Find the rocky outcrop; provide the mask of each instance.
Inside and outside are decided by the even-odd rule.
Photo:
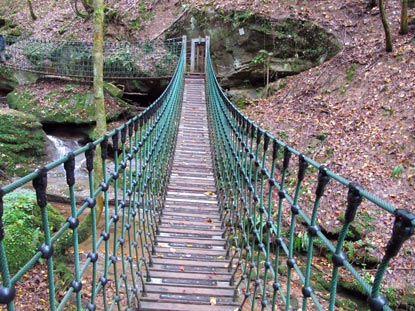
[[[263,50],[273,54],[270,59],[270,71],[274,78],[298,73],[318,65],[331,58],[340,51],[341,45],[334,35],[319,27],[311,22],[290,18],[272,20],[245,12],[206,13],[193,10],[187,16],[176,23],[168,33],[171,37],[175,37],[184,33],[190,38],[210,36],[212,57],[216,72],[221,79],[221,85],[225,87],[241,86],[245,84],[258,85],[264,83],[264,63],[252,61],[260,55],[259,51]]]

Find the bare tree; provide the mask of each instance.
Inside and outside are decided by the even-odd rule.
[[[28,5],[30,13],[32,20],[36,20],[37,18],[36,14],[34,13],[33,4],[32,6],[32,1],[30,0],[28,0]]]
[[[94,92],[95,114],[96,125],[95,130],[95,136],[100,137],[106,133],[106,116],[103,86],[103,52],[104,30],[104,0],[94,0],[94,37],[93,54],[94,76],[94,86],[93,84]],[[100,149],[97,145],[97,155],[94,161],[94,179],[97,186],[103,179],[102,159],[100,155]],[[103,199],[101,195],[97,197],[97,212],[98,218],[102,214],[103,206]]]
[[[106,133],[106,117],[104,101],[103,80],[103,54],[104,20],[104,0],[94,0],[94,43],[93,47],[94,85],[94,91],[95,115],[96,125],[93,138],[96,139],[102,136]],[[81,243],[90,237],[92,233],[93,223],[94,219],[92,209],[87,216],[82,221],[77,229],[78,231],[78,242]],[[103,170],[100,146],[97,146],[95,152],[96,156],[94,158],[94,184],[97,185],[103,180]],[[57,246],[57,253],[64,254],[73,242],[71,234],[66,234],[59,242]],[[102,214],[104,204],[102,195],[98,195],[96,199],[96,222],[99,222]]]
[[[386,14],[384,0],[379,0],[379,6],[382,23],[384,28],[386,44],[386,50],[387,52],[391,52],[393,50],[393,46],[392,39],[391,31],[388,20]]]
[[[408,32],[408,5],[409,1],[407,0],[401,0],[402,7],[401,8],[401,13],[400,30],[400,34],[407,34]]]

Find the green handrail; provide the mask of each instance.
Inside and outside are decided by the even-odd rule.
[[[294,309],[292,303],[293,285],[300,282],[302,298],[301,307],[304,311],[310,308],[318,310],[335,310],[339,269],[345,268],[368,295],[368,305],[371,310],[391,310],[385,297],[381,295],[380,290],[383,277],[390,260],[397,254],[405,241],[415,232],[415,214],[403,209],[398,209],[297,151],[276,138],[243,115],[225,95],[221,89],[215,76],[210,55],[210,41],[206,38],[206,89],[209,119],[219,201],[221,208],[224,229],[228,239],[229,270],[234,272],[230,282],[236,285],[235,300],[242,286],[245,292],[240,305],[250,304],[252,310],[290,310]],[[363,199],[374,208],[382,210],[395,216],[392,236],[386,248],[386,252],[376,273],[373,286],[368,284],[347,258],[344,247],[345,238]],[[344,224],[335,244],[323,233],[318,224],[318,216],[326,199],[327,187],[346,194],[329,197],[344,211]],[[332,258],[332,270],[330,278],[330,296],[327,301],[316,294],[314,283],[316,277],[312,269],[313,251],[316,241],[325,245]],[[297,232],[306,230],[308,237],[306,256],[295,252],[294,242]],[[303,194],[305,187],[315,187],[314,195]],[[291,159],[297,157],[298,164],[293,166]],[[318,171],[317,177],[312,171]]]
[[[0,296],[0,305],[7,305],[7,311],[13,311],[22,297],[16,297],[16,283],[42,258],[47,262],[48,272],[49,310],[67,310],[69,303],[78,310],[123,310],[131,308],[137,308],[141,297],[146,295],[146,281],[152,280],[148,269],[152,264],[153,249],[157,242],[158,223],[166,193],[167,183],[172,164],[172,155],[177,135],[183,90],[187,38],[183,37],[181,53],[174,76],[165,91],[155,102],[139,115],[131,119],[99,139],[84,146],[10,184],[0,188],[0,271],[1,275]],[[37,203],[41,211],[43,242],[34,256],[14,275],[10,275],[9,262],[14,258],[7,258],[4,244],[7,237],[3,223],[3,199],[8,193],[19,190],[24,186],[29,188],[31,181],[36,192]],[[57,233],[52,233],[48,221],[47,204],[48,172],[61,165],[65,167],[67,187],[71,206],[70,215]],[[60,240],[69,235],[72,240],[74,269],[71,281],[67,290],[58,294],[56,288],[55,267],[56,249]],[[81,161],[85,155],[88,174],[89,195],[82,203],[77,203],[76,190],[80,185],[74,174],[75,161]],[[91,232],[91,241],[86,259],[81,257],[79,248],[80,221],[90,216]],[[102,157],[104,177],[100,184],[94,184],[94,160],[96,156]],[[103,215],[97,215],[97,197],[103,197]],[[87,294],[84,284],[92,273],[91,285]],[[98,232],[97,224],[99,216],[104,224],[102,232]],[[113,154],[108,155],[108,144],[111,139]],[[101,146],[101,154],[95,154],[95,147]],[[100,255],[101,247],[106,251]]]
[[[5,35],[6,44],[5,53],[7,61],[0,64],[5,67],[44,75],[64,77],[86,80],[92,80],[93,76],[92,50],[93,44],[89,42],[54,40],[38,39],[30,37],[20,37]],[[179,60],[182,44],[181,39],[170,39],[164,41],[158,40],[154,41],[126,42],[104,42],[104,78],[108,80],[116,80],[166,78],[171,78]]]

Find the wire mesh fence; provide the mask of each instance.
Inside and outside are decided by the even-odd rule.
[[[93,65],[92,52],[93,44],[89,42],[72,41],[44,40],[27,37],[19,37],[7,35],[5,39],[5,61],[0,65],[20,70],[33,72],[44,75],[59,76],[91,80],[93,76]],[[182,43],[181,39],[172,39],[164,41],[122,42],[104,42],[104,79],[127,79],[150,78],[171,77],[178,62]]]

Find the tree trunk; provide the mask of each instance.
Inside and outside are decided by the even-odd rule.
[[[106,117],[104,101],[103,80],[103,44],[104,22],[104,0],[95,0],[94,5],[94,42],[92,54],[93,58],[94,86],[94,97],[96,126],[94,134],[94,140],[102,136],[106,133]],[[93,226],[97,224],[101,217],[104,204],[102,195],[98,195],[96,199],[95,212],[95,220],[91,211],[79,225],[78,230],[78,243],[81,243],[88,239],[91,235]],[[103,170],[100,146],[97,146],[95,151],[94,164],[94,184],[96,188],[103,180]],[[56,248],[58,256],[60,255],[64,255],[69,248],[73,246],[73,238],[70,232],[61,238]],[[60,257],[61,260],[65,261],[66,257]]]
[[[30,13],[32,20],[36,20],[37,18],[36,14],[34,12],[32,2],[31,0],[28,0],[28,5]]]
[[[392,37],[390,27],[387,18],[385,10],[384,0],[379,0],[379,6],[381,18],[385,33],[386,46],[386,50],[387,52],[391,52],[393,50]]]
[[[402,4],[401,13],[400,30],[400,34],[407,34],[408,32],[408,0],[401,0]]]
[[[98,138],[106,134],[106,114],[104,101],[103,80],[103,52],[104,30],[104,0],[94,0],[94,43],[93,50],[94,72],[94,90],[95,116],[96,124],[95,133]],[[103,181],[103,174],[101,153],[99,146],[97,146],[96,155],[94,161],[94,180],[96,185]],[[96,210],[98,219],[99,221],[103,208],[103,199],[101,195],[97,197],[97,208]]]
[[[266,85],[264,91],[265,96],[263,97],[267,98],[269,96],[270,82],[270,64],[271,56],[267,54],[265,66],[266,68]]]

